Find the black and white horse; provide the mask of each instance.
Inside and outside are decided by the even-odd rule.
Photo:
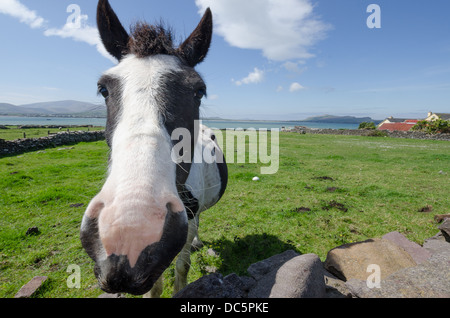
[[[162,27],[138,23],[132,29],[130,35],[126,32],[107,0],[100,0],[97,9],[97,23],[102,41],[107,51],[118,60],[119,64],[105,72],[98,82],[98,91],[106,98],[107,110],[106,140],[110,148],[108,177],[101,191],[90,203],[84,215],[81,227],[81,239],[84,249],[95,262],[94,272],[102,289],[110,293],[122,292],[140,295],[151,291],[151,296],[159,296],[162,291],[162,274],[177,255],[175,287],[175,293],[185,286],[190,265],[190,249],[198,230],[198,215],[218,202],[225,190],[227,183],[227,168],[212,131],[199,124],[199,108],[207,86],[193,67],[203,61],[209,49],[212,35],[212,14],[208,8],[196,29],[180,46],[174,47],[171,34]],[[187,152],[191,160],[175,161],[172,150],[175,143],[172,133],[179,128],[189,132],[191,151]],[[221,160],[208,164],[201,157],[205,148],[212,145]]]

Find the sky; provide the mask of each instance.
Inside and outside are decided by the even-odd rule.
[[[450,1],[444,0],[253,0],[109,0],[127,31],[136,21],[158,22],[162,20],[175,31],[176,43],[181,43],[194,30],[207,7],[211,8],[214,18],[214,34],[211,48],[205,61],[196,68],[208,85],[208,98],[203,101],[202,116],[236,119],[299,120],[318,115],[345,115],[383,119],[390,116],[405,118],[425,118],[428,112],[450,112]],[[100,41],[96,27],[96,0],[0,0],[0,103],[9,103],[17,105],[58,100],[77,100],[95,103],[104,103],[96,93],[98,77],[117,62],[106,52]]]

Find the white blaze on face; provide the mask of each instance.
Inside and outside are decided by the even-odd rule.
[[[114,255],[127,255],[131,266],[134,267],[141,252],[151,244],[160,241],[168,209],[173,212],[184,212],[184,206],[178,196],[176,186],[176,165],[171,159],[172,141],[161,121],[160,111],[154,93],[158,91],[159,80],[164,73],[180,70],[177,58],[169,56],[159,55],[146,58],[137,58],[132,55],[123,59],[120,64],[109,70],[106,74],[120,79],[122,84],[122,100],[119,104],[122,108],[116,120],[116,127],[113,135],[111,149],[111,161],[107,180],[98,196],[92,200],[86,213],[87,217],[98,218],[99,236],[107,256]]]

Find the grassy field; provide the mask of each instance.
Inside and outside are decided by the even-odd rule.
[[[315,253],[324,261],[327,251],[342,244],[381,236],[392,231],[398,231],[419,244],[438,232],[433,215],[449,213],[450,201],[450,143],[445,141],[428,141],[384,138],[280,133],[280,168],[276,175],[259,175],[261,164],[229,164],[229,184],[226,194],[219,203],[200,217],[200,236],[205,246],[193,254],[189,281],[193,281],[215,268],[224,275],[234,272],[243,276],[250,264],[290,249],[303,253]],[[35,297],[96,297],[102,293],[97,286],[93,271],[93,263],[82,249],[79,239],[79,226],[84,211],[90,200],[100,189],[105,179],[108,150],[105,142],[75,144],[74,149],[59,150],[53,149],[0,159],[0,297],[13,297],[20,287],[35,276],[49,276],[48,281]],[[71,274],[66,271],[71,263],[81,268],[81,288],[68,288],[67,280]],[[170,297],[173,283],[174,265],[165,274],[166,286],[163,296]],[[27,228],[38,226],[39,233],[26,236]],[[431,213],[418,212],[426,206],[432,209]],[[260,182],[251,181],[254,176],[260,176]],[[216,251],[216,255],[207,252],[211,248]]]
[[[53,134],[66,131],[69,129],[69,131],[88,131],[86,130],[94,131],[103,130],[105,127],[84,127],[64,128],[60,129],[56,128],[40,128],[20,129],[16,126],[5,126],[9,129],[0,129],[0,138],[8,141],[13,140],[25,138],[36,138],[45,137],[50,134],[48,133]]]

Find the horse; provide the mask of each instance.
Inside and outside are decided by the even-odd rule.
[[[191,247],[198,234],[199,214],[213,206],[221,199],[227,186],[228,172],[223,153],[212,130],[199,123],[201,101],[206,95],[206,84],[194,67],[206,58],[211,43],[213,23],[211,9],[207,9],[197,27],[187,39],[177,47],[173,44],[172,33],[161,25],[151,25],[141,22],[136,23],[128,33],[122,25],[108,0],[99,0],[97,8],[97,24],[101,40],[107,51],[118,60],[118,64],[103,73],[98,82],[98,93],[104,97],[107,108],[107,119],[105,131],[106,142],[109,147],[109,156],[107,178],[100,191],[89,203],[81,222],[80,237],[83,248],[94,262],[94,273],[101,289],[108,293],[123,293],[159,297],[162,292],[162,275],[176,257],[174,294],[186,286],[190,262]],[[201,160],[205,149],[213,149],[216,161]],[[189,146],[181,148],[184,160],[180,161],[178,151],[173,151],[177,141]],[[189,133],[178,136],[179,129]]]

